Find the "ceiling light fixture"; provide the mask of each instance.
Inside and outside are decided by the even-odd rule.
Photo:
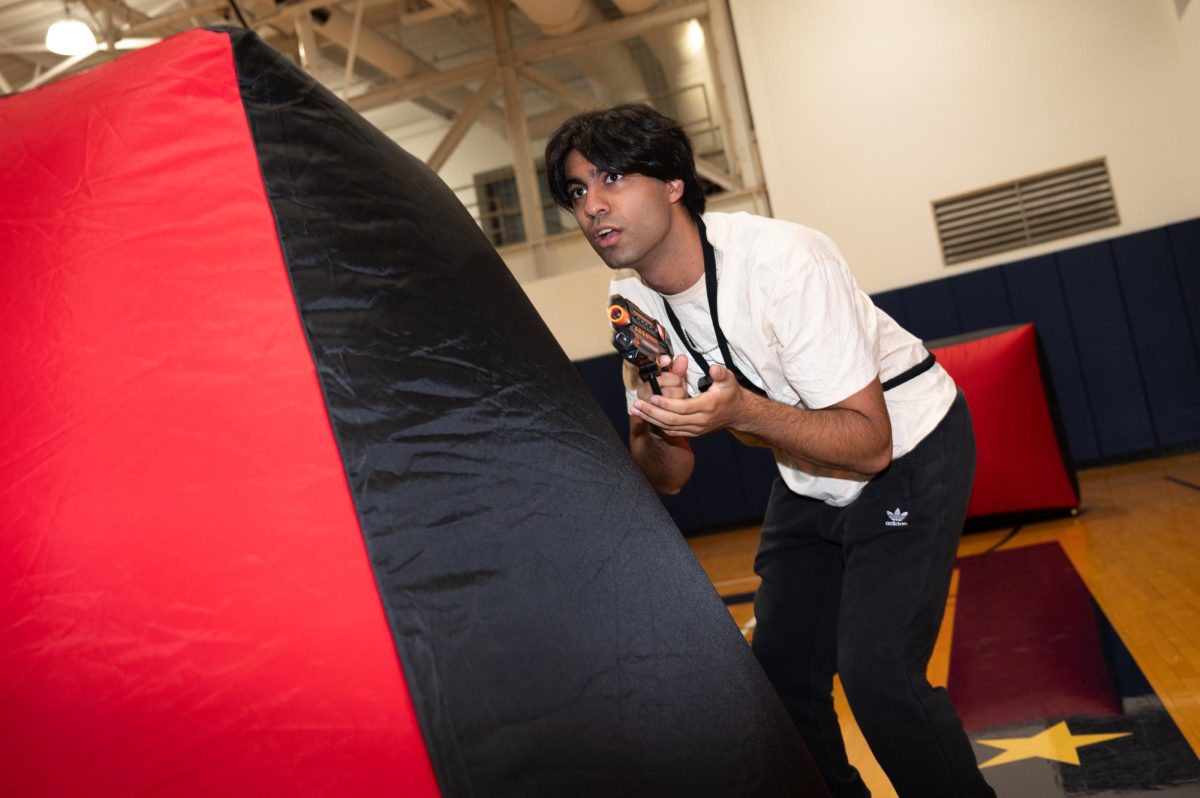
[[[89,54],[97,49],[97,43],[94,35],[90,28],[82,20],[69,18],[57,21],[48,28],[45,41],[46,48],[53,53],[66,56],[77,56]]]
[[[705,46],[705,32],[697,19],[692,19],[687,24],[685,31],[686,50],[689,56],[697,56]]]

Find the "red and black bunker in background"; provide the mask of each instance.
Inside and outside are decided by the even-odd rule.
[[[0,369],[5,385],[0,414],[0,792],[7,796],[60,795],[817,795],[825,793],[796,734],[717,596],[568,362],[470,216],[433,174],[249,32],[196,30],[74,78],[0,101]]]
[[[925,342],[965,395],[970,409],[977,448],[976,471],[967,513],[967,529],[1021,524],[1071,513],[1079,508],[1079,487],[1045,357],[1034,325],[1028,323],[977,331],[965,335]]]

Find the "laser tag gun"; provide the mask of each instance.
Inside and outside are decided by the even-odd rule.
[[[672,350],[663,325],[639,309],[636,304],[620,295],[614,295],[610,297],[609,319],[613,328],[613,345],[623,358],[628,361],[638,370],[639,376],[643,381],[649,381],[655,394],[662,395],[657,379],[661,371],[657,359],[664,354],[672,357]]]

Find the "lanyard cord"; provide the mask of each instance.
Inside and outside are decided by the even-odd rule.
[[[734,362],[726,339],[719,325],[717,303],[717,283],[715,257],[715,251],[707,238],[705,225],[700,216],[695,217],[703,253],[706,291],[711,319],[724,364],[734,375],[741,386],[760,396],[766,396],[765,391],[750,381],[738,368]],[[712,384],[708,363],[692,344],[690,337],[685,334],[669,302],[664,298],[666,312],[674,330],[703,373],[698,385],[700,392],[706,391]]]

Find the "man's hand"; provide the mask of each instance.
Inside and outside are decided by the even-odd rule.
[[[708,371],[713,382],[708,391],[691,398],[674,391],[668,393],[665,388],[661,397],[639,390],[639,399],[632,405],[631,414],[643,419],[665,435],[679,437],[697,437],[716,430],[733,426],[744,400],[743,390],[730,370],[720,365],[712,365]],[[681,379],[686,370],[686,357],[678,356],[676,362],[683,360],[683,370],[677,373]],[[676,363],[672,363],[671,373],[676,374]]]
[[[631,410],[630,423],[630,445],[633,458],[658,493],[670,495],[678,493],[690,477],[694,467],[694,459],[688,443],[684,438],[671,436],[659,428],[649,423],[637,413]],[[672,361],[669,356],[663,355],[658,364],[662,370],[658,378],[662,396],[654,396],[648,383],[642,382],[637,387],[638,399],[635,406],[652,400],[668,399],[674,401],[687,401],[686,373],[688,365],[687,356],[679,355]]]
[[[688,360],[686,355],[677,355],[673,361],[669,355],[661,355],[658,359],[658,365],[661,370],[657,378],[662,396],[677,399],[687,399],[686,373],[688,366]],[[641,381],[636,389],[640,401],[646,401],[654,396],[648,381]]]
[[[782,404],[742,389],[732,372],[722,366],[714,365],[708,371],[714,382],[707,392],[691,398],[680,398],[677,394],[658,396],[641,394],[631,407],[631,427],[641,425],[661,436],[661,440],[682,442],[719,429],[727,429],[759,440],[799,461],[826,469],[868,475],[880,472],[890,464],[892,447],[890,419],[878,377],[856,393],[826,408],[812,409]]]

